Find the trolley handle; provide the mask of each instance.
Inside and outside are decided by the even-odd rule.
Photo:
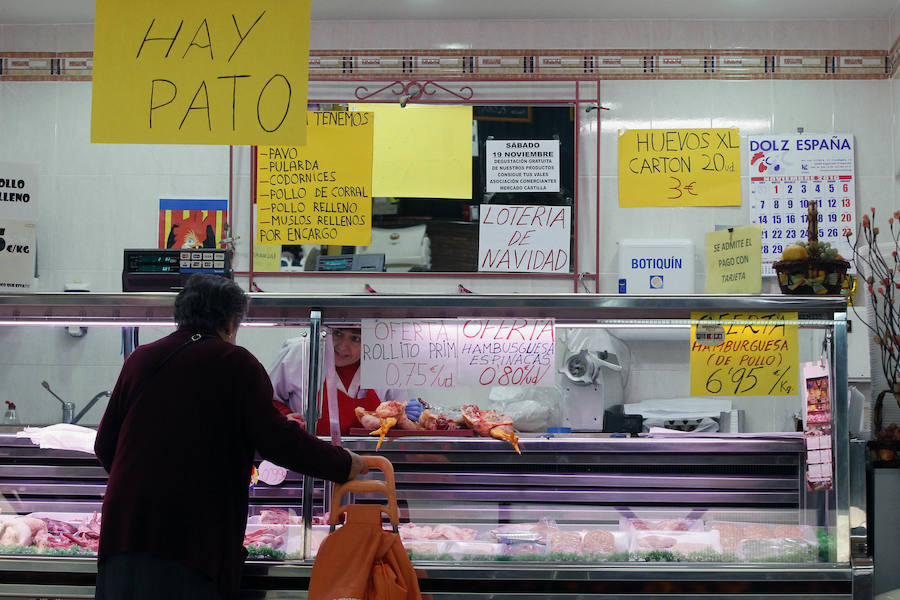
[[[349,506],[340,504],[341,499],[344,494],[353,492],[366,493],[381,493],[387,498],[387,505],[382,507],[382,511],[389,516],[391,524],[396,528],[399,524],[399,511],[397,506],[394,473],[393,467],[389,460],[381,456],[362,456],[370,469],[380,469],[384,474],[385,480],[351,480],[342,484],[335,484],[333,490],[331,508],[329,515],[329,524],[333,527],[339,523],[339,519]]]

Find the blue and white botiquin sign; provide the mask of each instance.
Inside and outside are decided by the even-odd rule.
[[[689,240],[673,239],[662,240],[644,239],[624,239],[619,242],[618,258],[619,276],[618,293],[641,294],[656,293],[660,294],[695,293],[695,259],[693,242]]]

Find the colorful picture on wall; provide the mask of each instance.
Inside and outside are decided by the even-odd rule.
[[[164,198],[159,201],[159,223],[158,248],[214,248],[221,247],[227,220],[227,199],[190,199]]]

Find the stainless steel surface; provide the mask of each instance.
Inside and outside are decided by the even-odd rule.
[[[550,516],[562,523],[616,522],[622,513],[616,507],[637,505],[644,515],[697,511],[715,519],[734,514],[750,520],[762,514],[768,522],[791,523],[802,517],[821,524],[821,504],[810,504],[803,485],[803,439],[611,439],[592,437],[522,438],[523,455],[513,453],[506,443],[482,438],[456,439],[423,437],[388,439],[380,451],[397,466],[398,497],[407,518],[433,518],[432,522],[512,522]],[[510,318],[552,316],[561,326],[588,325],[688,326],[691,311],[729,312],[798,311],[803,325],[835,331],[833,351],[838,560],[834,563],[788,565],[656,563],[599,564],[422,562],[416,564],[425,585],[445,586],[432,592],[434,598],[593,598],[690,597],[677,584],[695,582],[750,582],[767,588],[766,598],[850,598],[850,584],[865,589],[866,563],[839,559],[859,527],[847,506],[857,506],[846,447],[846,355],[845,302],[837,297],[746,296],[492,295],[294,295],[253,294],[248,322],[307,326],[316,341],[323,325],[373,318]],[[6,497],[4,512],[89,512],[99,510],[105,475],[93,457],[81,453],[37,449],[28,441],[0,435],[0,488]],[[0,295],[0,322],[56,325],[69,321],[127,327],[171,323],[174,294],[66,294]],[[60,584],[23,583],[0,576],[0,598],[18,592],[30,597],[90,597],[95,562],[91,559],[0,557],[0,571],[39,579],[42,571],[57,573]],[[302,598],[312,564],[309,560],[296,563],[248,563],[246,598]],[[311,507],[321,496],[321,488],[293,473],[281,487],[258,486],[251,495],[252,510],[266,506]],[[348,438],[343,445],[356,451],[373,452],[376,441],[369,438]],[[627,582],[628,593],[598,593],[596,584]],[[315,411],[319,371],[310,368],[310,410]],[[540,594],[523,588],[505,592],[508,581],[544,585]],[[639,586],[658,581],[674,593],[644,594]],[[778,587],[798,586],[831,591],[796,595]],[[748,593],[703,595],[703,597],[759,597]],[[302,511],[306,532],[311,526],[312,510]],[[313,343],[313,364],[321,363],[317,344]],[[309,556],[310,538],[303,539],[303,556]],[[482,583],[491,584],[482,594],[478,588]]]
[[[311,555],[311,536],[307,533],[311,531],[313,498],[313,480],[312,476],[304,475],[303,480],[303,487],[302,504],[304,508],[302,516],[303,526],[302,557],[308,559]],[[314,433],[317,420],[317,392],[319,388],[318,377],[318,370],[310,367],[308,376],[306,405],[307,409],[304,417]],[[310,336],[310,365],[316,365],[320,364],[319,353],[319,340],[321,329],[321,314],[317,311],[311,311],[310,316],[309,332]]]
[[[320,310],[324,319],[401,318],[506,318],[548,315],[562,321],[577,319],[638,319],[649,324],[652,319],[689,319],[691,311],[754,312],[779,311],[798,311],[805,316],[831,317],[846,310],[846,304],[842,297],[767,295],[648,295],[555,294],[392,295],[386,294],[332,295],[290,295],[252,293],[247,321],[275,321],[290,324],[304,323],[311,310]],[[171,323],[174,293],[95,294],[91,293],[0,294],[0,319],[30,319],[47,323],[77,321],[83,325],[90,325],[92,321],[106,322]]]
[[[834,314],[835,321],[833,331],[831,354],[833,380],[832,385],[833,394],[832,411],[833,426],[832,430],[834,458],[834,488],[836,496],[836,524],[837,530],[836,549],[837,561],[843,563],[850,562],[850,526],[849,503],[850,474],[849,459],[849,412],[847,369],[847,328],[846,311]]]

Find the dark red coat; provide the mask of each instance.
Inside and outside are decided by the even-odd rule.
[[[103,509],[99,558],[129,551],[176,559],[209,575],[217,583],[223,598],[237,597],[244,552],[242,544],[247,519],[249,478],[255,452],[275,463],[295,471],[339,482],[347,481],[351,461],[348,453],[308,434],[272,406],[273,391],[266,370],[250,352],[214,336],[186,346],[153,377],[133,404],[128,404],[135,389],[171,351],[189,339],[193,331],[178,331],[159,340],[136,349],[126,360],[98,430],[94,452],[109,474]]]

